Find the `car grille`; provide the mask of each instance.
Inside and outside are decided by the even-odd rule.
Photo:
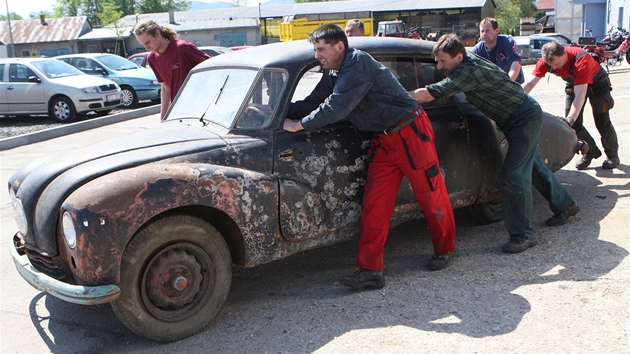
[[[112,91],[116,91],[116,85],[114,84],[110,84],[108,85],[103,85],[99,86],[100,90],[103,92]]]
[[[120,101],[114,101],[110,102],[105,102],[104,105],[106,107],[112,106],[116,106],[120,104]]]

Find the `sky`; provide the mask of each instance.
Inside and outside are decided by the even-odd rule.
[[[53,6],[56,2],[56,0],[0,0],[0,13],[6,15],[7,11],[7,5],[8,3],[9,12],[14,12],[22,16],[23,19],[29,19],[29,14],[34,12],[38,15],[41,10],[54,13]],[[209,2],[223,1],[228,2],[231,0],[198,0],[197,1]],[[258,1],[250,0],[250,3],[257,3],[259,2],[264,3],[267,1]]]

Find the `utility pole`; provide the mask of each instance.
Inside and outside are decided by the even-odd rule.
[[[7,18],[9,30],[10,43],[8,47],[7,57],[15,57],[13,40],[12,33],[12,29],[11,25],[10,14],[8,4],[8,0],[5,0],[7,14]]]

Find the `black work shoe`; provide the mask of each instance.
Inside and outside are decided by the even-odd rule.
[[[360,289],[364,288],[369,289],[379,289],[384,287],[385,283],[384,277],[382,273],[383,272],[360,268],[358,270],[351,274],[345,276],[340,280],[340,284],[347,287],[355,289]]]
[[[579,207],[575,201],[572,201],[569,205],[564,211],[551,217],[545,222],[549,226],[557,226],[565,224],[569,217],[576,215],[580,211]]]
[[[531,247],[532,247],[538,244],[538,241],[535,235],[533,238],[526,238],[522,235],[510,235],[510,241],[503,245],[503,251],[506,253],[519,253],[524,251]]]
[[[590,164],[593,159],[595,159],[599,158],[602,154],[600,150],[594,150],[594,151],[582,156],[582,158],[577,162],[575,166],[577,170],[583,170],[587,168]]]
[[[427,270],[432,271],[436,271],[441,270],[448,267],[454,257],[454,251],[445,254],[441,254],[435,253],[429,261],[427,265]]]
[[[611,158],[607,158],[603,163],[602,168],[605,169],[613,169],[617,167],[619,165],[620,161],[619,157],[615,157]]]

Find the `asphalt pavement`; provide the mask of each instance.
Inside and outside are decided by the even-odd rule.
[[[67,303],[37,291],[20,278],[9,256],[10,241],[16,229],[6,189],[0,192],[0,353],[7,353],[319,353],[542,353],[630,353],[630,241],[627,230],[630,210],[630,65],[610,68],[616,105],[611,114],[620,142],[621,166],[613,171],[600,169],[604,158],[596,159],[588,170],[578,171],[573,167],[579,156],[556,174],[581,206],[581,212],[562,227],[546,227],[544,222],[551,214],[543,198],[535,194],[533,222],[541,241],[539,245],[519,254],[508,255],[501,252],[501,246],[508,238],[503,224],[477,225],[461,212],[456,212],[458,257],[448,269],[429,273],[424,267],[431,254],[431,245],[427,228],[423,220],[407,223],[392,230],[386,247],[385,262],[386,288],[373,291],[349,291],[338,284],[339,277],[355,268],[356,240],[306,252],[252,269],[235,269],[231,292],[225,305],[207,331],[175,343],[161,344],[134,335],[118,321],[109,305],[83,306]],[[60,151],[79,154],[82,145],[159,125],[158,114],[149,115],[97,127],[82,126],[79,133],[66,126],[67,131],[49,132],[0,150],[1,182],[5,186],[10,175],[29,161],[45,154]],[[540,80],[532,94],[549,113],[564,115],[564,83],[558,77]],[[599,140],[588,105],[584,122],[594,137]],[[533,68],[525,66],[526,77]]]

